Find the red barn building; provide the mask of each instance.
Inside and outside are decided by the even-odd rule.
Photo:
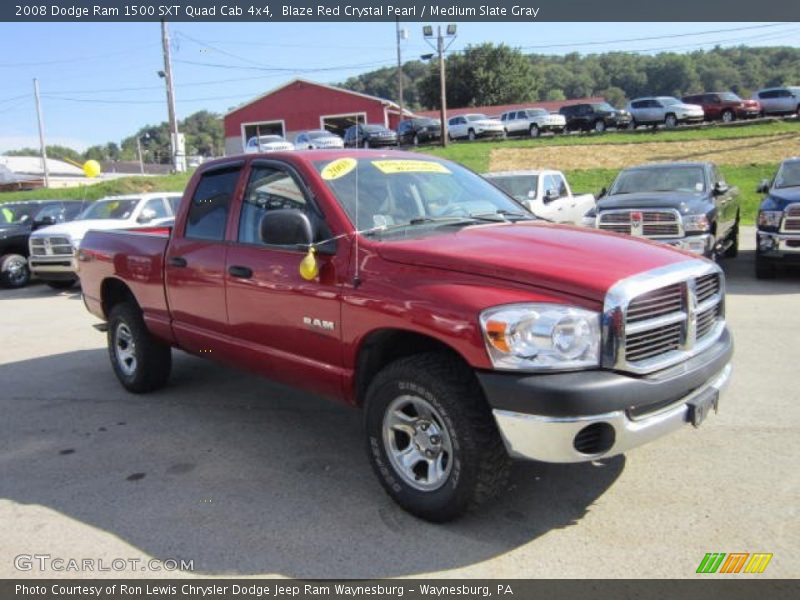
[[[341,135],[346,128],[358,122],[383,125],[395,130],[399,121],[399,106],[394,102],[380,98],[302,79],[295,79],[230,111],[224,116],[225,144],[226,155],[242,153],[248,139],[256,135],[279,134],[292,141],[299,131],[314,129],[325,129]],[[412,114],[405,110],[407,117]]]

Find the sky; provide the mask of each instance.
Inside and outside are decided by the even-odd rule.
[[[47,144],[67,145],[81,151],[91,145],[120,141],[144,126],[167,120],[166,89],[157,72],[163,69],[159,23],[0,23],[0,152],[21,147],[38,147],[38,134],[32,80],[39,79]],[[170,23],[177,112],[179,119],[203,109],[221,113],[298,76],[326,83],[336,83],[363,72],[396,64],[395,23],[218,23]],[[794,23],[496,23],[460,23],[450,52],[483,42],[502,42],[525,51],[552,54],[630,51],[653,53],[661,51],[686,52],[721,45],[800,45],[800,24]],[[432,51],[422,37],[422,23],[405,23],[409,36],[401,44],[404,61]]]

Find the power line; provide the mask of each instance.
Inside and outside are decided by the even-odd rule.
[[[716,45],[731,42],[740,42],[758,40],[764,40],[780,38],[795,33],[798,29],[793,29],[776,33],[762,34],[754,36],[729,38],[725,39],[700,42],[653,48],[626,50],[625,52],[635,52],[639,53],[650,52],[657,52],[667,50],[671,50],[679,48],[685,48],[688,46],[697,46]]]
[[[711,30],[696,32],[643,37],[637,38],[596,41],[565,43],[528,46],[523,46],[519,48],[523,50],[586,46],[616,44],[643,41],[649,41],[663,39],[670,39],[684,37],[689,37],[719,33],[769,28],[781,26],[792,25],[792,23],[774,23],[762,25]]]
[[[290,67],[267,67],[243,66],[215,63],[210,63],[198,61],[180,60],[177,59],[172,62],[192,65],[218,68],[266,71],[282,73],[302,73],[325,72],[340,70],[347,70],[361,68],[366,68],[391,65],[393,60],[349,65],[341,65],[329,67],[320,67],[299,69]]]
[[[54,65],[58,64],[75,63],[81,61],[101,59],[105,59],[111,56],[115,56],[131,54],[140,54],[142,47],[147,47],[155,45],[154,44],[142,44],[137,48],[133,50],[126,50],[99,54],[87,55],[79,57],[65,58],[55,60],[7,63],[0,63],[0,68],[28,67]]]

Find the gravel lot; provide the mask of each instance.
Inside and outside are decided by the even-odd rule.
[[[689,428],[621,457],[586,465],[517,464],[512,489],[493,505],[456,523],[438,526],[416,520],[393,505],[374,478],[364,453],[359,413],[177,352],[170,387],[147,397],[125,394],[112,375],[102,335],[93,329],[78,293],[56,293],[40,284],[18,291],[0,290],[0,506],[0,577],[78,576],[82,574],[15,570],[14,557],[20,554],[46,554],[67,559],[168,558],[193,559],[195,575],[220,575],[365,578],[399,576],[487,577],[692,577],[705,552],[774,552],[774,557],[763,577],[796,577],[800,571],[800,388],[797,375],[800,352],[800,274],[792,273],[772,282],[757,282],[753,276],[753,229],[743,231],[746,250],[724,265],[728,275],[728,318],[737,343],[733,381],[719,408],[697,431]],[[135,571],[105,575],[158,576],[164,573]]]

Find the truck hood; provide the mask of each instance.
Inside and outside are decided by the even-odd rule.
[[[598,231],[538,222],[471,226],[450,234],[423,236],[409,240],[381,242],[377,244],[377,253],[387,261],[479,275],[510,281],[602,302],[608,289],[620,280],[647,270],[691,259],[679,251],[662,245]]]
[[[768,196],[764,198],[760,208],[763,210],[784,210],[790,204],[800,202],[800,186],[795,186],[784,188],[772,188]]]
[[[39,229],[32,234],[32,237],[44,237],[62,235],[68,236],[73,240],[81,240],[89,230],[107,230],[128,228],[132,226],[131,222],[127,220],[111,219],[87,219],[58,224]]]
[[[11,224],[5,223],[0,225],[0,239],[22,235],[28,235],[32,229],[30,224],[20,223]]]
[[[606,196],[597,201],[597,211],[621,209],[673,208],[677,210],[682,214],[693,212],[690,207],[703,199],[706,195],[693,193],[677,192],[647,192],[643,193],[619,194],[611,196]]]

